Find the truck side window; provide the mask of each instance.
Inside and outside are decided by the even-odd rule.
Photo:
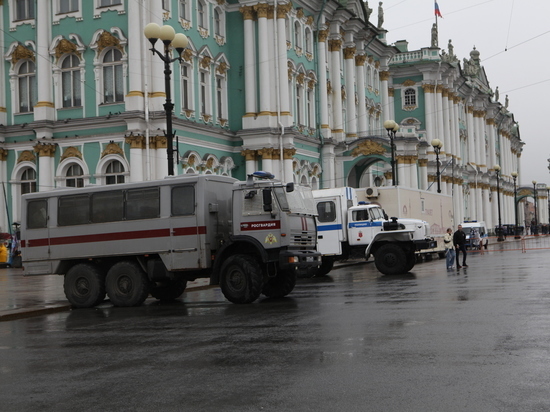
[[[126,219],[131,220],[155,218],[158,218],[160,214],[160,203],[159,188],[146,188],[144,189],[136,189],[128,190],[126,194]]]
[[[195,211],[195,191],[194,186],[178,186],[172,188],[171,210],[172,216],[178,216],[193,215]]]
[[[93,193],[92,197],[92,223],[98,223],[119,221],[123,221],[124,199],[122,190],[117,190],[113,191]]]
[[[334,201],[326,201],[324,202],[320,202],[317,204],[318,218],[319,222],[331,222],[336,220],[336,209]]]
[[[34,200],[28,202],[27,207],[27,228],[32,229],[47,228],[47,200]]]
[[[356,221],[364,221],[369,220],[369,215],[368,210],[359,210],[353,212],[353,220]]]
[[[81,195],[63,196],[58,199],[58,215],[57,217],[59,226],[65,226],[87,224],[90,222],[90,217],[89,196],[85,194]]]

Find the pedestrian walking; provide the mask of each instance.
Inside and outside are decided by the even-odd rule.
[[[446,261],[446,266],[447,270],[451,270],[454,268],[455,254],[455,247],[453,242],[453,238],[452,229],[448,228],[446,233],[444,236],[444,241]]]
[[[457,269],[460,269],[462,267],[469,267],[466,263],[467,252],[466,251],[466,235],[463,230],[462,225],[458,225],[458,230],[454,233],[453,238],[453,242],[455,246],[456,254],[456,261]],[[463,254],[462,266],[459,265],[460,259],[460,250]]]

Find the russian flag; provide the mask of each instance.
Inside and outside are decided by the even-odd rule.
[[[443,18],[442,17],[442,16],[440,12],[439,7],[437,2],[435,2],[435,16]]]

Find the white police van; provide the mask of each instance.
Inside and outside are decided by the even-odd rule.
[[[482,247],[487,250],[488,242],[488,234],[485,222],[471,221],[466,221],[462,223],[463,230],[466,235],[466,247],[473,249],[479,249]],[[474,229],[475,229],[480,237],[474,236]]]

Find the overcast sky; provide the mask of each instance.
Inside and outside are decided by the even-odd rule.
[[[548,169],[550,154],[550,141],[545,122],[550,116],[550,110],[544,102],[543,97],[550,96],[550,9],[550,0],[437,0],[443,18],[438,18],[439,46],[445,50],[451,38],[455,54],[462,63],[474,46],[480,53],[481,63],[486,72],[490,87],[494,90],[499,86],[500,102],[504,105],[505,95],[509,96],[509,109],[518,123],[521,137],[524,144],[518,181],[523,185],[531,185],[533,180],[550,185],[550,174]],[[384,16],[383,28],[388,30],[387,39],[389,44],[402,40],[408,40],[410,51],[430,46],[431,28],[434,21],[434,0],[383,0]],[[369,0],[369,7],[373,9],[370,21],[377,25],[378,11],[378,1]]]

